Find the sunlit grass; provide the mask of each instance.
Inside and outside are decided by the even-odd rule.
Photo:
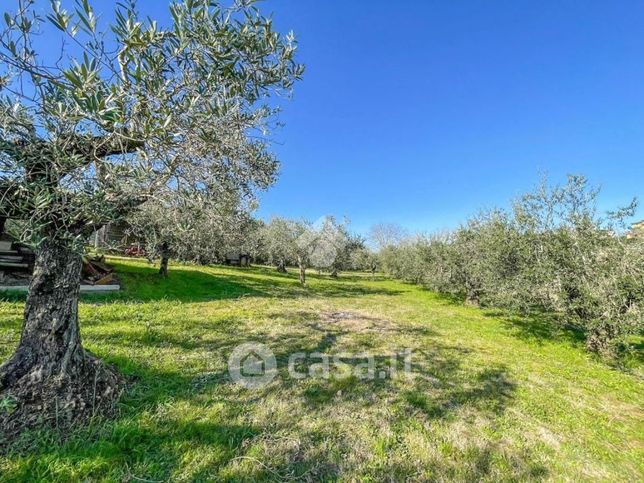
[[[220,480],[447,480],[642,480],[644,470],[644,392],[637,366],[627,372],[613,369],[587,355],[575,334],[554,329],[541,319],[526,320],[478,310],[399,282],[350,274],[335,280],[310,273],[308,287],[299,286],[295,274],[281,275],[267,268],[171,267],[170,279],[160,280],[147,262],[115,260],[124,289],[120,294],[85,297],[80,309],[84,345],[130,377],[130,388],[121,401],[116,419],[97,422],[62,436],[51,433],[28,434],[0,459],[0,480],[105,480],[109,481]],[[289,354],[297,351],[373,355],[380,369],[392,353],[412,348],[412,376],[365,381],[341,372],[331,379],[290,379],[285,368]],[[264,342],[275,352],[281,374],[266,387],[247,391],[231,382],[226,362],[234,346],[247,341]],[[17,298],[0,303],[0,358],[6,358],[17,344],[23,302]],[[361,320],[330,323],[326,314],[342,310]]]

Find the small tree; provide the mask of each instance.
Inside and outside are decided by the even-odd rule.
[[[373,278],[378,267],[378,258],[376,253],[363,246],[351,252],[350,259],[350,265],[353,270],[366,271],[370,271],[372,278]]]
[[[312,266],[320,270],[329,270],[334,278],[338,276],[338,271],[347,268],[349,256],[349,237],[347,228],[348,222],[338,223],[333,216],[326,216],[318,224],[307,226],[307,230],[311,232],[309,236],[312,241],[310,248],[309,260]]]
[[[270,220],[263,231],[264,250],[268,259],[277,266],[278,271],[286,272],[286,265],[290,260],[298,265],[300,283],[306,284],[306,270],[312,262],[318,263],[322,253],[315,251],[321,247],[321,230],[308,222],[275,217]]]
[[[295,262],[299,270],[299,279],[302,284],[306,284],[306,269],[311,266],[321,269],[332,269],[338,256],[343,249],[346,239],[343,226],[338,224],[333,217],[326,217],[318,224],[275,217],[271,219],[263,231],[264,247],[267,257],[277,268],[281,272],[286,272],[286,263]]]
[[[276,91],[288,92],[303,70],[294,60],[296,46],[291,35],[284,37],[273,31],[272,20],[263,17],[250,1],[236,2],[229,9],[212,0],[173,1],[170,6],[172,24],[166,28],[140,16],[133,4],[117,4],[114,23],[102,26],[89,0],[80,0],[73,12],[66,11],[60,2],[52,2],[52,10],[45,16],[37,11],[33,0],[18,0],[16,10],[4,13],[5,27],[0,34],[0,216],[23,219],[21,237],[37,245],[37,257],[25,309],[25,319],[18,349],[0,368],[0,398],[8,394],[18,401],[18,409],[0,426],[9,427],[53,416],[72,419],[110,407],[118,391],[120,377],[83,348],[80,340],[77,309],[81,266],[80,252],[88,235],[108,221],[119,219],[152,198],[167,199],[169,191],[176,197],[221,186],[234,186],[245,191],[269,185],[275,177],[277,162],[268,150],[267,131],[277,111],[261,101]],[[35,49],[34,35],[54,29],[60,31],[60,53],[49,59]]]
[[[398,246],[407,236],[407,231],[400,225],[393,223],[379,223],[371,227],[369,234],[369,238],[378,250],[382,250],[390,246]]]
[[[262,231],[262,242],[264,254],[268,262],[276,266],[278,272],[287,273],[287,265],[296,260],[296,248],[295,241],[300,232],[296,225],[293,221],[278,217],[274,217],[265,226]]]
[[[294,246],[294,250],[297,263],[299,270],[299,280],[302,285],[306,284],[306,270],[311,263],[312,256],[319,242],[319,234],[312,224],[305,221],[293,222]]]
[[[218,195],[182,197],[162,201],[152,200],[145,203],[128,217],[129,233],[133,238],[143,242],[148,259],[152,260],[159,259],[159,273],[163,278],[168,276],[168,261],[172,258],[185,262],[204,264],[219,262],[223,260],[225,253],[233,249],[241,249],[254,229],[254,222],[249,212],[251,208],[247,203],[243,203],[234,192],[223,192]]]

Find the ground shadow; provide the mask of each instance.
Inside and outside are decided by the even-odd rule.
[[[361,315],[370,337],[384,338],[404,332],[423,342],[413,353],[410,380],[391,378],[392,352],[379,349],[373,350],[376,378],[364,379],[354,375],[299,381],[289,378],[287,366],[293,352],[336,354],[344,338],[352,336],[358,326],[339,322],[338,313],[324,314],[300,310],[278,315],[291,323],[292,331],[275,334],[264,326],[246,327],[243,320],[227,316],[216,321],[190,320],[184,324],[195,328],[200,337],[180,332],[169,338],[165,332],[113,333],[92,336],[94,343],[102,339],[114,352],[98,354],[128,378],[130,385],[120,402],[118,417],[108,421],[99,421],[70,435],[50,432],[30,433],[12,449],[15,454],[29,456],[29,461],[7,477],[19,480],[33,474],[43,474],[47,461],[59,460],[71,467],[89,461],[99,461],[122,469],[126,479],[163,481],[171,479],[177,468],[185,468],[185,454],[193,448],[204,448],[212,457],[193,472],[192,480],[273,481],[296,480],[335,480],[344,476],[335,456],[317,444],[332,436],[322,428],[318,434],[301,433],[298,437],[312,446],[306,451],[298,446],[285,455],[280,463],[267,465],[249,449],[257,438],[276,433],[292,431],[290,424],[281,426],[268,419],[252,418],[248,424],[233,423],[240,414],[253,414],[270,398],[286,398],[294,404],[301,404],[312,417],[336,406],[361,411],[384,404],[391,405],[392,427],[402,427],[406,419],[425,424],[449,421],[467,410],[470,415],[492,418],[500,417],[513,400],[518,386],[505,366],[495,365],[471,367],[464,363],[471,353],[468,349],[442,343],[438,334],[423,326],[403,326],[375,317]],[[194,370],[187,364],[168,371],[156,361],[138,355],[140,348],[165,349],[177,354],[199,352],[214,360],[227,361],[233,347],[250,340],[262,341],[274,350],[280,375],[268,385],[251,393],[240,391],[223,365],[212,371]],[[466,472],[467,479],[480,479],[490,474],[499,455],[511,460],[519,477],[544,477],[547,471],[532,460],[529,448],[516,453],[489,440],[481,448],[472,449],[474,462]],[[413,479],[419,469],[415,466],[386,461],[372,473],[384,480]],[[183,403],[209,410],[210,405],[221,409],[207,415],[198,412],[189,418],[174,419],[165,408],[180,407]],[[463,474],[450,467],[449,459],[438,459],[424,468],[428,474],[453,474],[456,479]],[[341,360],[352,368],[365,362],[361,356],[347,356]],[[404,370],[404,357],[398,353],[395,366],[398,375]],[[298,369],[307,373],[316,360],[306,359]],[[336,449],[350,455],[352,447]],[[359,317],[345,313],[347,320]],[[101,320],[101,324],[120,323]]]
[[[158,269],[152,265],[141,262],[134,264],[110,260],[111,264],[115,266],[121,288],[121,292],[99,293],[81,293],[81,300],[86,303],[97,304],[121,301],[142,303],[161,300],[185,302],[203,302],[217,300],[239,299],[243,297],[300,298],[314,297],[343,298],[371,295],[399,295],[401,291],[364,283],[373,281],[363,276],[343,274],[338,278],[333,278],[327,275],[307,274],[308,283],[302,287],[295,273],[282,274],[269,267],[225,268],[226,272],[220,271],[215,272],[209,267],[200,267],[171,265],[167,279],[158,276]],[[0,292],[0,301],[21,302],[26,299],[26,292]]]
[[[565,322],[558,314],[535,308],[523,313],[503,308],[484,306],[469,306],[477,310],[484,316],[501,320],[510,334],[518,338],[538,344],[551,341],[565,341],[574,347],[583,345],[585,338],[583,330]],[[464,296],[456,294],[440,293],[426,291],[432,298],[443,305],[466,307]]]
[[[207,266],[200,270],[190,266],[172,265],[167,278],[160,278],[154,266],[141,263],[135,264],[125,264],[113,261],[122,287],[122,292],[106,294],[86,294],[81,298],[88,303],[101,303],[117,301],[146,302],[158,300],[167,300],[185,302],[200,302],[216,300],[238,299],[244,297],[265,297],[294,298],[317,297],[337,298],[370,295],[398,295],[400,291],[364,283],[367,279],[357,276],[342,276],[336,279],[323,275],[308,275],[308,284],[302,287],[294,273],[282,274],[266,267],[227,268],[215,272]]]
[[[565,323],[559,315],[539,310],[534,310],[528,313],[520,314],[508,310],[494,309],[488,309],[482,311],[485,316],[494,318],[501,321],[510,334],[516,337],[533,343],[542,344],[545,342],[558,341],[564,341],[573,346],[582,346],[585,340],[585,336],[582,330],[578,327]]]

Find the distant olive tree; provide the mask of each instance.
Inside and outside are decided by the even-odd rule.
[[[301,231],[296,222],[280,217],[274,217],[264,226],[261,232],[262,246],[263,256],[267,262],[275,266],[278,272],[286,273],[288,264],[295,263],[297,250],[296,241]]]
[[[356,254],[361,253],[372,253],[367,249],[365,238],[359,235],[348,232],[348,223],[342,226],[342,242],[336,254],[336,258],[333,264],[333,269],[336,273],[340,271],[355,270],[371,270],[371,268],[365,266],[369,265],[365,257],[361,258]],[[359,260],[365,263],[360,267],[357,266]]]
[[[334,265],[345,249],[347,241],[346,223],[337,223],[334,217],[326,216],[316,224],[301,220],[293,220],[277,217],[272,218],[263,230],[263,241],[265,256],[281,272],[286,272],[287,263],[293,263],[297,265],[299,270],[299,279],[302,284],[306,284],[306,269],[313,266],[319,270],[330,270],[332,274],[337,274],[338,267]]]
[[[352,251],[350,255],[350,265],[352,270],[361,271],[369,271],[373,277],[378,267],[378,255],[364,246],[362,246]]]
[[[312,245],[311,252],[309,257],[311,265],[320,271],[324,270],[328,270],[333,278],[337,277],[339,271],[346,268],[348,261],[349,237],[348,228],[348,221],[338,222],[334,216],[326,216],[316,224],[307,227],[315,241]]]
[[[251,1],[235,2],[230,8],[212,0],[171,1],[171,23],[166,27],[140,14],[132,3],[117,3],[113,22],[106,25],[88,0],[77,1],[71,11],[64,8],[66,2],[52,2],[50,12],[41,12],[33,0],[17,0],[5,8],[4,27],[0,32],[0,217],[22,219],[20,237],[38,247],[35,269],[28,295],[20,344],[13,355],[0,368],[0,396],[17,400],[17,410],[0,421],[2,428],[34,424],[55,416],[60,423],[110,408],[122,385],[120,376],[82,348],[78,324],[78,299],[82,248],[88,236],[107,222],[123,218],[151,198],[169,199],[168,192],[177,198],[223,185],[249,191],[272,183],[277,167],[266,137],[276,115],[275,103],[264,102],[274,92],[288,93],[304,69],[295,60],[296,45],[291,34],[285,37],[274,31],[271,19],[263,17]],[[48,36],[48,52],[56,42],[61,48],[52,56],[46,56],[35,37],[44,31]]]
[[[408,233],[403,227],[395,223],[380,223],[372,226],[369,232],[369,238],[378,250],[382,250],[390,246],[397,246],[407,237]]]
[[[223,192],[218,195],[183,197],[164,200],[151,200],[145,203],[126,218],[129,236],[141,242],[150,261],[159,260],[159,274],[163,277],[168,277],[168,263],[171,258],[184,262],[190,262],[204,265],[223,261],[226,253],[233,251],[250,251],[256,228],[256,222],[250,214],[252,207],[242,200],[233,192]]]
[[[302,285],[306,284],[306,270],[310,265],[315,251],[319,243],[319,233],[311,223],[306,221],[293,222],[294,246],[294,251],[295,257],[299,271],[299,280]]]

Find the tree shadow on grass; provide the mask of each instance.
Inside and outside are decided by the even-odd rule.
[[[501,321],[510,334],[518,338],[534,343],[541,344],[551,341],[565,341],[572,346],[581,347],[585,340],[584,332],[579,328],[563,322],[561,317],[554,313],[541,310],[535,308],[526,313],[520,313],[507,309],[483,306],[482,307],[468,306],[487,317],[493,318]],[[466,307],[464,297],[460,295],[428,292],[434,300],[444,305]]]
[[[184,302],[200,302],[237,299],[245,297],[294,298],[322,297],[329,298],[347,298],[371,295],[399,295],[401,291],[367,284],[368,280],[360,276],[342,276],[336,279],[323,275],[307,274],[308,284],[302,287],[294,273],[282,274],[265,267],[235,268],[225,267],[217,267],[216,271],[211,267],[203,267],[176,265],[170,266],[168,278],[163,278],[158,275],[158,269],[152,265],[141,262],[124,264],[118,261],[110,261],[115,267],[121,288],[120,292],[92,293],[81,293],[81,299],[84,303],[97,304],[120,302],[143,303],[162,300]],[[25,302],[26,292],[0,292],[0,301],[15,302]]]
[[[463,364],[469,353],[470,349],[442,344],[434,335],[423,334],[431,339],[428,348],[414,350],[411,356],[411,373],[405,374],[405,353],[381,352],[371,354],[373,362],[373,376],[361,378],[354,373],[334,375],[326,379],[322,378],[294,381],[281,371],[282,380],[279,386],[272,386],[270,390],[285,390],[295,392],[312,412],[334,407],[348,406],[357,414],[385,404],[392,408],[392,427],[403,427],[410,421],[420,421],[426,427],[434,422],[461,422],[467,424],[479,419],[494,421],[501,417],[512,403],[518,386],[511,376],[506,366],[498,364],[473,368]],[[499,461],[511,462],[513,478],[544,478],[548,473],[547,468],[534,457],[529,447],[511,448],[492,438],[488,440],[473,440],[470,447],[460,456],[465,464],[440,458],[420,469],[428,474],[449,475],[456,479],[480,480],[499,471]],[[404,480],[419,475],[419,466],[386,462],[378,471],[383,480]],[[330,353],[346,333],[342,331],[321,331],[317,322],[312,328],[320,332],[317,346],[305,348]],[[342,362],[353,368],[366,364],[368,359],[359,355],[341,357]],[[299,373],[307,373],[312,364],[319,364],[320,359],[306,361],[296,368]],[[328,471],[332,462],[327,461],[322,467]],[[332,477],[343,477],[340,472]]]
[[[69,435],[43,434],[27,437],[22,450],[16,445],[15,453],[30,456],[29,463],[17,466],[10,479],[39,473],[46,478],[68,479],[82,465],[99,462],[92,476],[138,480],[169,480],[179,471],[190,471],[192,480],[248,480],[281,481],[286,479],[333,480],[346,476],[336,453],[350,454],[353,449],[333,436],[332,424],[328,431],[322,426],[316,435],[289,423],[279,423],[257,416],[267,400],[284,399],[299,408],[306,408],[307,417],[320,418],[331,408],[343,408],[367,414],[386,403],[392,407],[391,427],[403,426],[406,420],[423,424],[459,418],[462,410],[493,419],[499,417],[512,402],[517,386],[504,366],[496,365],[472,368],[464,363],[469,354],[469,349],[442,344],[436,333],[424,327],[394,326],[383,332],[372,332],[370,337],[387,339],[398,331],[410,334],[420,342],[412,355],[412,373],[410,379],[391,377],[362,380],[353,375],[300,381],[290,378],[287,369],[289,358],[294,352],[338,352],[344,338],[353,336],[352,327],[330,322],[319,314],[302,310],[279,315],[297,323],[290,332],[274,334],[262,326],[252,331],[241,330],[242,320],[231,318],[199,328],[203,321],[185,321],[186,325],[197,327],[194,333],[179,333],[164,342],[164,333],[109,334],[105,345],[115,348],[109,353],[100,355],[130,379],[130,387],[121,400],[118,417],[109,421],[98,421]],[[225,363],[234,347],[250,340],[262,341],[274,350],[280,375],[268,385],[253,392],[238,388],[230,378]],[[519,454],[490,441],[473,450],[469,460],[468,478],[479,479],[493,472],[500,456],[511,459],[520,476],[544,476],[546,471],[535,464],[528,450]],[[253,444],[276,433],[292,434],[293,430],[306,447],[288,450],[275,461],[251,451]],[[218,363],[210,370],[188,364],[174,365],[138,354],[141,347],[170,350],[164,357],[177,357],[198,352]],[[417,465],[385,461],[371,474],[382,480],[413,479],[420,469]],[[428,474],[460,476],[449,459],[437,460],[420,468]],[[375,345],[372,352],[377,373],[391,369],[391,353]],[[194,461],[194,471],[185,457],[196,449],[209,456],[207,461]],[[351,367],[365,362],[361,356],[347,356],[342,361]],[[397,373],[403,378],[404,360],[400,355],[396,362]],[[63,473],[53,474],[52,461],[61,463]],[[307,359],[299,369],[307,373],[313,361]],[[333,437],[335,452],[329,451],[324,442]],[[380,330],[382,326],[380,319],[372,318],[373,328]],[[345,421],[343,431],[351,431],[351,422]],[[103,337],[96,333],[90,338],[97,343]]]
[[[400,291],[365,284],[365,278],[359,277],[333,279],[323,276],[309,275],[306,287],[300,284],[295,274],[282,274],[264,267],[238,268],[221,267],[216,271],[209,267],[171,266],[167,278],[160,278],[155,267],[141,263],[135,264],[126,264],[114,262],[122,288],[121,293],[99,294],[83,294],[83,301],[90,303],[97,303],[119,301],[144,302],[159,300],[168,300],[184,302],[199,302],[216,300],[237,299],[244,297],[298,298],[313,297],[337,298],[370,295],[398,295]]]
[[[485,316],[501,320],[504,326],[509,333],[517,338],[541,345],[546,342],[559,341],[564,341],[572,346],[578,347],[582,347],[585,340],[585,336],[582,330],[569,324],[565,324],[560,317],[556,314],[535,310],[526,314],[519,314],[498,309],[482,310]]]
[[[489,481],[509,481],[513,482],[536,481],[547,481],[549,476],[549,470],[535,455],[533,450],[526,448],[518,448],[513,451],[509,451],[500,443],[488,441],[467,449],[467,459],[441,457],[433,459],[430,464],[418,464],[411,458],[405,462],[386,463],[379,473],[382,481],[460,481],[468,482]],[[498,466],[503,467],[503,471],[499,471]]]

